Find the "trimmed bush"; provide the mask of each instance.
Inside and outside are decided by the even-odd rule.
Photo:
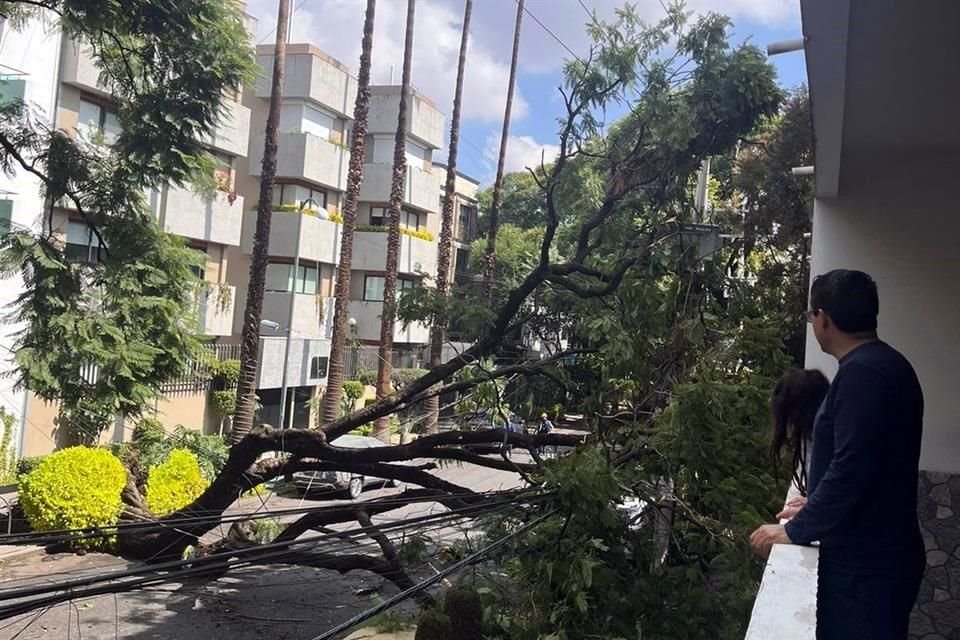
[[[149,469],[146,487],[146,500],[148,508],[157,515],[166,515],[188,505],[200,495],[209,485],[202,475],[197,456],[187,449],[174,449],[165,462]]]
[[[122,463],[107,450],[78,446],[65,449],[44,457],[34,470],[21,479],[19,487],[20,502],[31,527],[37,531],[68,529],[108,528],[116,524],[122,509],[121,492],[126,483],[126,471]],[[74,548],[101,549],[109,546],[113,540],[102,538],[92,538],[73,541]]]

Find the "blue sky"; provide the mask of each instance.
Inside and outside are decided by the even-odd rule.
[[[566,0],[526,0],[530,15],[524,15],[517,89],[508,145],[507,170],[518,170],[538,159],[543,149],[550,156],[556,139],[556,119],[561,113],[557,89],[562,80],[561,70],[564,58],[572,57],[563,45],[582,56],[591,44],[583,29],[589,18],[587,9],[596,11],[600,17],[610,19],[622,0]],[[459,169],[485,183],[492,181],[503,113],[516,8],[515,0],[475,0],[465,82],[465,101]],[[413,84],[434,100],[445,114],[451,110],[464,0],[417,0]],[[293,42],[311,42],[351,67],[357,66],[365,0],[294,0]],[[749,40],[761,48],[772,42],[801,36],[799,0],[688,0],[687,9],[699,13],[713,11],[729,15],[734,21],[734,41]],[[378,0],[374,44],[372,82],[388,84],[392,68],[399,82],[406,0]],[[782,86],[792,88],[806,81],[802,51],[773,57]],[[259,19],[257,40],[272,41],[277,0],[248,0],[248,11]],[[634,2],[640,15],[651,22],[664,14],[659,0],[639,0]],[[446,157],[445,149],[435,157]]]

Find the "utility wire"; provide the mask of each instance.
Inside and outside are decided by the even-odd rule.
[[[526,6],[524,6],[524,12],[528,15],[547,33],[567,51],[572,56],[577,60],[582,62],[582,59],[558,36],[550,29]]]
[[[476,563],[514,538],[525,533],[557,513],[560,509],[554,509],[461,560],[453,564],[427,579],[411,587],[373,607],[336,626],[311,640],[329,640],[336,635],[357,625],[401,602],[425,590],[458,570]]]

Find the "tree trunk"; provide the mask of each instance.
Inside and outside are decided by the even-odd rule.
[[[241,343],[241,372],[238,383],[235,418],[230,436],[231,443],[236,444],[251,431],[253,426],[260,327],[272,216],[272,200],[279,136],[279,120],[283,86],[287,29],[291,0],[279,0],[271,93],[266,128],[257,214]]]
[[[345,361],[349,314],[350,288],[354,233],[356,225],[357,206],[363,175],[363,163],[370,98],[370,77],[376,0],[367,0],[355,106],[345,198],[341,213],[343,220],[342,224],[340,252],[335,291],[335,307],[327,381],[320,418],[321,426],[340,418],[340,401],[345,372]]]
[[[438,263],[436,283],[438,295],[445,297],[449,295],[450,267],[451,261],[457,160],[464,74],[470,22],[472,10],[472,0],[465,0],[464,13],[455,92],[451,121],[440,238],[438,250]],[[431,338],[429,368],[433,369],[441,364],[443,343],[446,325],[442,319],[437,319],[431,328]],[[427,417],[425,433],[436,433],[438,428],[440,396],[434,396],[423,405]]]
[[[496,238],[498,227],[498,217],[502,199],[502,189],[510,121],[516,77],[522,18],[524,10],[524,0],[518,0],[511,64],[501,140],[500,144],[498,162],[491,207],[489,214],[489,221],[483,278],[483,296],[488,302],[492,299]]]
[[[396,131],[389,213],[389,227],[386,259],[383,307],[381,321],[377,384],[377,399],[381,400],[391,394],[392,355],[396,310],[397,273],[398,269],[400,245],[400,215],[404,199],[407,171],[405,150],[407,134],[408,95],[410,91],[415,9],[415,0],[408,0],[401,89],[399,101],[397,131]],[[373,436],[386,443],[390,443],[390,416],[383,416],[375,421]]]

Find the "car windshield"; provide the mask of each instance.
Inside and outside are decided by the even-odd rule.
[[[331,443],[333,446],[347,448],[368,448],[372,446],[378,446],[381,444],[379,440],[363,436],[349,435],[345,435],[335,439]]]

